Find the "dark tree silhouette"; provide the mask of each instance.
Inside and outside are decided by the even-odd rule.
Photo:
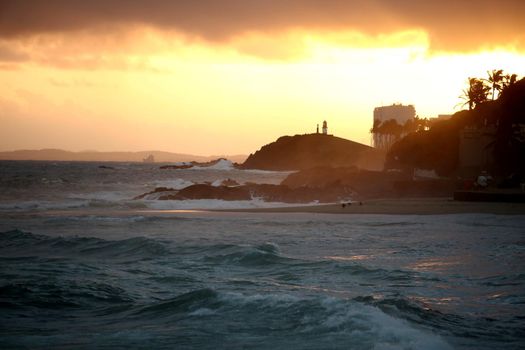
[[[394,119],[390,119],[383,122],[380,126],[380,132],[384,134],[391,135],[396,139],[398,139],[401,135],[403,131],[403,127]]]
[[[487,147],[493,149],[494,155],[494,162],[490,170],[495,175],[505,177],[513,174],[517,178],[525,179],[525,79],[518,80],[517,74],[504,74],[498,70],[490,73],[490,78],[495,84],[491,86],[487,85],[487,80],[476,78],[469,78],[469,88],[464,90],[464,95],[470,110],[463,110],[456,113],[448,120],[441,120],[433,122],[419,128],[420,132],[412,132],[392,145],[387,156],[385,167],[410,170],[414,168],[433,169],[440,175],[447,176],[453,176],[458,169],[459,144],[461,132],[467,127],[482,130],[493,137],[493,142]],[[491,88],[498,92],[494,100],[488,101]],[[414,130],[418,118],[406,126],[406,130]]]
[[[517,74],[511,74],[513,75],[507,74],[502,77],[501,88],[501,92],[505,91],[508,88],[517,82]]]
[[[491,93],[492,100],[496,100],[496,92],[501,93],[502,86],[502,82],[504,77],[502,69],[497,70],[495,69],[491,71],[487,71],[488,77],[487,82],[489,83],[492,90],[492,95]]]
[[[442,176],[449,176],[456,170],[458,163],[458,156],[459,138],[458,133],[454,130],[456,126],[448,121],[436,122],[435,126],[430,130],[411,133],[394,144],[387,156],[385,167],[390,168],[402,169],[409,172],[414,168],[433,170],[438,174]]]
[[[497,128],[494,143],[494,153],[499,170],[503,173],[517,172],[525,175],[525,135],[521,127],[525,124],[525,79],[516,82],[517,76],[514,74],[509,77],[509,84],[502,92],[498,101],[502,104],[499,107]]]
[[[428,130],[429,124],[430,124],[428,118],[421,118],[417,116],[412,119],[408,119],[403,126],[402,131],[403,129],[403,134],[406,135],[413,132],[419,132],[423,131]]]
[[[469,87],[467,89],[463,90],[463,94],[459,97],[464,98],[465,102],[463,105],[468,105],[469,110],[473,110],[477,106],[487,101],[488,99],[488,94],[490,87],[486,85],[484,80],[477,78],[468,78]]]

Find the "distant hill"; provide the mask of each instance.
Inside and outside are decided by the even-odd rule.
[[[274,142],[264,146],[259,150],[248,157],[241,167],[247,169],[278,170],[302,170],[320,166],[339,167],[344,167],[355,166],[361,168],[375,170],[382,170],[384,161],[384,153],[366,145],[330,135],[316,134],[304,134],[306,135],[285,136],[281,137]]]
[[[192,161],[205,162],[219,158],[226,158],[234,162],[241,162],[245,160],[247,156],[241,155],[225,156],[221,155],[213,156],[201,156],[158,151],[122,152],[108,152],[88,151],[74,152],[57,149],[43,149],[39,150],[20,150],[4,152],[0,152],[0,160],[43,160],[66,161],[109,161],[141,162],[150,155],[153,155],[155,162],[175,162]]]

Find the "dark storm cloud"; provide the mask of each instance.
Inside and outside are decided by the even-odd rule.
[[[429,33],[432,47],[436,49],[455,50],[467,50],[487,46],[514,44],[522,47],[525,37],[525,27],[522,16],[525,11],[525,0],[475,0],[471,1],[453,0],[430,1],[416,0],[224,0],[180,0],[176,1],[148,0],[0,0],[0,37],[11,38],[42,33],[65,33],[74,31],[142,24],[162,29],[175,30],[211,41],[224,41],[238,34],[250,31],[271,33],[288,29],[299,28],[313,31],[320,30],[356,30],[368,34],[375,34],[417,28],[422,29]]]

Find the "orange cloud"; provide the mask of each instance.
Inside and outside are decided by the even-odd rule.
[[[174,30],[191,37],[196,37],[212,42],[227,42],[246,33],[271,33],[300,29],[311,33],[322,32],[355,31],[374,36],[379,34],[413,30],[420,30],[428,33],[431,50],[467,51],[493,47],[510,46],[523,49],[525,45],[525,27],[521,16],[525,11],[525,2],[518,0],[486,0],[468,1],[444,0],[437,2],[414,0],[263,0],[203,0],[199,1],[127,0],[58,0],[54,1],[38,0],[31,1],[5,0],[0,3],[0,36],[7,38],[35,35],[45,33],[64,33],[84,31],[112,31],[118,28],[142,25],[163,30]],[[260,53],[261,47],[247,47],[248,52]]]

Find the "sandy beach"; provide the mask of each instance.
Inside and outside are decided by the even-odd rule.
[[[288,213],[292,212],[315,213],[348,214],[383,214],[406,215],[432,215],[449,214],[472,213],[481,213],[507,215],[525,215],[525,203],[474,202],[469,202],[455,201],[451,198],[408,198],[406,199],[377,199],[354,203],[350,205],[334,204],[288,207],[227,210],[218,210],[221,211],[275,213]]]

